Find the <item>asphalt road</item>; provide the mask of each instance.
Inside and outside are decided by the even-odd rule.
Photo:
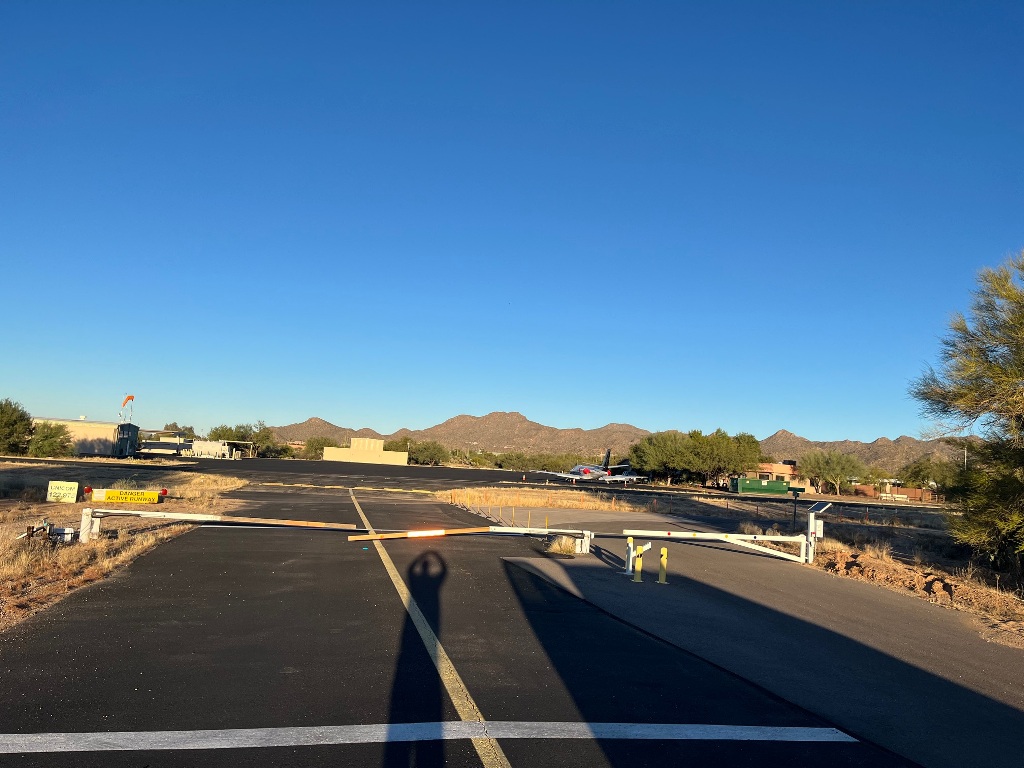
[[[505,558],[542,556],[536,541],[519,538],[453,538],[391,541],[381,548],[346,541],[344,534],[209,526],[190,532],[148,554],[117,576],[84,589],[5,635],[0,647],[1,766],[451,765],[667,766],[680,765],[906,766],[910,762],[862,739],[850,739],[832,722],[567,593]],[[246,515],[363,522],[351,495],[342,489],[258,486],[241,490]],[[369,523],[378,528],[459,527],[481,522],[471,514],[410,494],[364,491],[355,495]],[[475,712],[490,725],[463,738]],[[400,588],[407,589],[415,606],[404,606]]]
[[[288,477],[288,481],[318,485],[338,485],[392,488],[411,487],[426,489],[444,489],[457,486],[484,485],[521,480],[524,474],[503,470],[421,466],[373,465],[331,461],[307,461],[280,459],[256,459],[233,461],[210,459],[190,459],[188,464],[203,473],[226,474],[253,480]]]

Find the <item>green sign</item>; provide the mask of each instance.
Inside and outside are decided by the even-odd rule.
[[[796,487],[792,486],[788,489],[792,493],[802,493],[806,491],[806,487]]]

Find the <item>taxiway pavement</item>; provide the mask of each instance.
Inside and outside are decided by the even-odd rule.
[[[686,592],[686,586],[640,585],[621,605],[601,604],[588,577],[624,579],[614,572],[614,557],[561,560],[545,557],[537,540],[511,537],[420,539],[350,544],[341,533],[204,526],[158,548],[115,577],[86,588],[5,634],[0,645],[1,764],[18,766],[439,765],[673,766],[682,765],[907,766],[898,741],[881,745],[772,689],[770,681],[732,671],[714,655],[715,648],[763,649],[763,668],[781,671],[815,657],[778,658],[769,631],[789,634],[800,620],[772,607],[767,583],[765,601],[744,599],[681,572],[708,613],[745,610],[756,619],[746,633],[728,623],[672,637],[641,620],[644,614],[671,616],[665,595]],[[238,491],[246,515],[327,520],[389,528],[451,528],[479,524],[480,518],[420,494],[328,488],[330,478],[291,487],[255,486]],[[489,723],[467,739],[467,711]],[[701,550],[710,564],[735,555],[708,547]],[[810,572],[792,564],[772,561],[772,573]],[[30,742],[41,749],[27,753],[9,749]],[[892,712],[893,723],[923,713]],[[826,667],[819,682],[822,692],[832,685]],[[818,638],[842,633],[818,627]],[[954,738],[948,724],[935,737]],[[403,587],[416,608],[403,604]]]

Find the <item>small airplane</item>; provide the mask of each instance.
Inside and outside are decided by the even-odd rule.
[[[646,482],[648,478],[640,476],[633,472],[629,463],[614,465],[610,465],[611,450],[607,449],[603,463],[599,465],[589,464],[583,464],[577,465],[567,472],[536,471],[536,474],[545,474],[550,475],[573,482],[580,481],[595,481],[607,483],[615,483]]]

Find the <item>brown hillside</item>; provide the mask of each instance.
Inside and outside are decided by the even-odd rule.
[[[930,455],[945,459],[953,458],[954,450],[939,440],[922,441],[905,435],[893,440],[883,437],[869,443],[848,440],[838,441],[812,441],[785,430],[781,430],[761,441],[762,452],[778,460],[793,459],[798,461],[807,453],[814,450],[834,451],[855,456],[865,464],[893,472],[920,457]]]
[[[609,448],[618,455],[624,455],[632,445],[650,432],[626,424],[610,424],[594,430],[554,428],[530,421],[520,413],[495,412],[482,417],[460,415],[425,430],[401,429],[390,435],[382,435],[370,429],[354,430],[338,426],[319,418],[311,418],[302,423],[272,428],[279,439],[289,441],[304,441],[315,436],[330,437],[342,443],[354,436],[390,440],[407,436],[416,441],[435,440],[451,448],[505,452],[513,451],[600,454]]]
[[[367,428],[356,430],[338,426],[317,417],[313,417],[301,423],[271,428],[279,440],[290,442],[304,442],[314,437],[330,437],[343,444],[354,436],[380,439],[384,437],[375,431]]]
[[[415,440],[435,440],[447,446],[498,452],[514,451],[593,454],[600,454],[610,447],[615,454],[625,454],[631,445],[650,433],[630,425],[612,424],[596,429],[560,429],[539,424],[516,412],[495,412],[482,417],[460,415],[430,429],[408,433]]]
[[[280,440],[303,441],[315,436],[331,437],[343,445],[353,436],[388,440],[408,437],[416,441],[435,440],[450,448],[491,451],[497,453],[515,451],[561,453],[575,453],[597,457],[610,447],[617,456],[625,455],[631,446],[650,432],[630,425],[613,423],[597,429],[560,429],[533,422],[518,412],[494,412],[481,417],[461,415],[424,430],[401,429],[390,435],[383,435],[367,427],[357,430],[338,426],[319,418],[313,417],[299,424],[272,428]],[[869,443],[854,441],[812,441],[782,429],[761,442],[762,451],[778,460],[799,459],[811,450],[832,450],[854,455],[866,464],[893,472],[920,456],[929,455],[952,458],[954,451],[939,440],[922,441],[905,435],[893,440],[883,437]]]

